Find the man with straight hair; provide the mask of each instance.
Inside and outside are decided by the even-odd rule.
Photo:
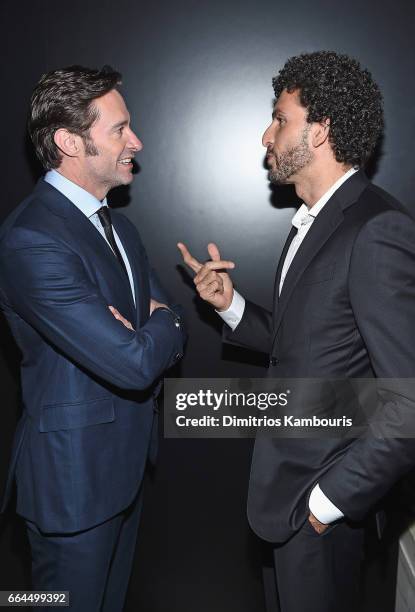
[[[129,114],[119,90],[122,75],[108,67],[98,70],[75,66],[44,74],[33,91],[28,127],[37,154],[46,171],[31,195],[12,212],[0,229],[0,304],[22,353],[21,372],[23,413],[17,429],[4,504],[8,501],[14,475],[17,483],[17,511],[25,520],[32,553],[33,588],[37,590],[69,591],[70,609],[79,612],[121,612],[131,571],[142,500],[142,482],[147,459],[154,461],[157,441],[157,411],[155,403],[163,373],[182,357],[184,336],[178,307],[171,305],[149,264],[137,228],[123,215],[108,208],[106,197],[111,188],[133,181],[133,159],[143,146],[131,128]]]
[[[379,379],[377,397],[381,436],[370,430],[359,438],[257,438],[253,456],[248,498],[248,519],[255,533],[273,544],[280,612],[347,612],[358,609],[364,521],[400,476],[415,466],[415,397],[413,381],[415,370],[415,224],[408,211],[385,191],[371,184],[362,170],[373,152],[383,129],[382,96],[370,73],[349,56],[323,51],[291,57],[273,80],[275,99],[272,121],[263,136],[271,183],[292,184],[303,203],[295,215],[277,269],[272,313],[235,292],[227,271],[234,262],[222,261],[216,244],[208,244],[211,261],[201,265],[182,243],[178,245],[187,264],[197,273],[194,279],[199,296],[214,306],[226,323],[225,341],[269,354],[269,376],[280,379]]]

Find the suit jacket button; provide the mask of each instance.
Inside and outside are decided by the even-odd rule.
[[[272,356],[269,361],[269,366],[272,367],[276,366],[278,364],[278,360],[277,358]]]
[[[176,354],[174,358],[174,361],[179,361],[181,359],[182,355],[183,354],[177,353]]]

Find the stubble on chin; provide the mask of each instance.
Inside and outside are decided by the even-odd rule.
[[[303,132],[299,144],[287,150],[275,158],[276,167],[269,170],[269,179],[272,184],[287,184],[289,178],[300,171],[310,163],[313,157],[312,151],[309,149],[307,137],[308,138],[309,127],[306,127]]]

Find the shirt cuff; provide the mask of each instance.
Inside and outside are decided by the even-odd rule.
[[[240,322],[242,318],[244,312],[245,306],[245,299],[234,289],[233,298],[231,304],[228,309],[224,311],[220,311],[216,310],[217,313],[230,328],[234,331]]]
[[[309,498],[309,508],[311,512],[321,523],[328,524],[333,522],[345,516],[331,501],[330,501],[317,484],[313,489]]]

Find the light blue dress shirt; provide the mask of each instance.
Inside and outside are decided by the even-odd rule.
[[[55,170],[50,170],[44,175],[44,180],[50,184],[60,192],[76,206],[91,222],[96,228],[105,240],[112,251],[112,249],[105,235],[104,229],[96,212],[103,206],[108,206],[106,198],[101,202],[93,195],[59,173]],[[135,291],[133,278],[131,268],[126,253],[119,237],[113,227],[114,237],[126,267],[133,297],[135,304]]]

